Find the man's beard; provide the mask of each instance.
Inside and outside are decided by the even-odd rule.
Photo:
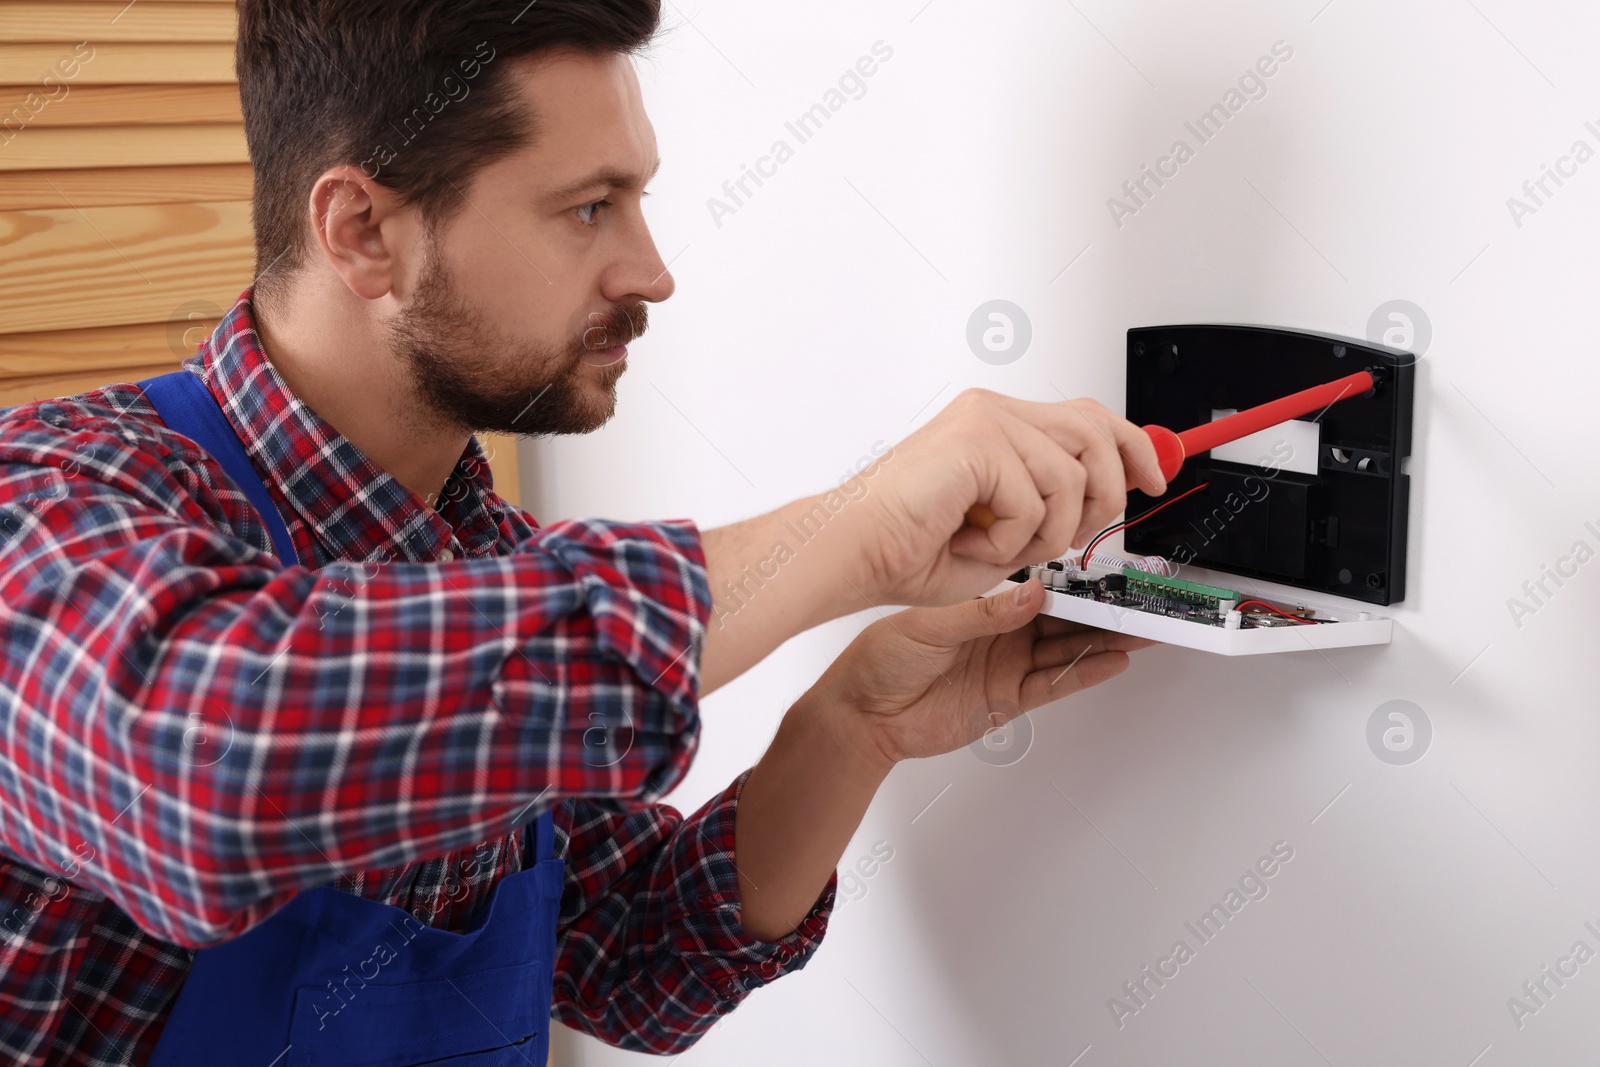
[[[601,350],[630,342],[647,328],[647,310],[642,302],[591,312],[580,320],[581,333],[563,347],[513,342],[465,303],[431,250],[417,287],[417,297],[391,324],[391,343],[410,373],[423,409],[421,423],[465,428],[468,432],[494,432],[537,436],[587,433],[600,427],[614,414],[617,381],[626,369],[625,361],[606,366],[591,365]]]

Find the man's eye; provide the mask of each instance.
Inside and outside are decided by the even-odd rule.
[[[609,200],[602,199],[575,209],[581,222],[587,225],[594,225],[594,215],[602,207],[612,205]]]

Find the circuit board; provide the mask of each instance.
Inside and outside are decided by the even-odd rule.
[[[1010,577],[1015,583],[1038,577],[1046,588],[1063,595],[1120,609],[1167,617],[1229,630],[1294,627],[1338,622],[1333,617],[1319,617],[1316,610],[1302,605],[1276,606],[1227,588],[1160,575],[1130,567],[1117,571],[1099,568],[1084,572],[1069,562],[1060,560],[1021,569]]]

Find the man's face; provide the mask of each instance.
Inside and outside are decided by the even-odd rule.
[[[441,420],[470,430],[528,434],[583,433],[602,425],[614,413],[616,383],[626,368],[626,345],[646,329],[646,301],[666,300],[675,286],[647,230],[641,208],[643,188],[658,164],[654,133],[645,114],[632,63],[626,56],[561,53],[507,62],[515,93],[538,118],[534,145],[483,169],[463,189],[467,202],[426,240],[410,298],[391,324],[393,344],[426,402]]]

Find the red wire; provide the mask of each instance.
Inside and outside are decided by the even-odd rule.
[[[1129,521],[1108,528],[1091,540],[1080,560],[1080,570],[1087,570],[1087,565],[1095,547],[1107,537],[1114,533],[1127,528],[1139,522],[1161,510],[1210,485],[1209,481],[1200,484]],[[1307,624],[1320,624],[1326,620],[1309,619],[1291,614],[1261,600],[1251,599],[1239,602],[1238,608],[1242,610],[1246,605],[1258,605],[1268,610],[1298,623]]]
[[[1096,536],[1085,550],[1081,558],[1079,569],[1086,570],[1095,546],[1112,534],[1140,522],[1163,509],[1210,485],[1208,480],[1167,501],[1129,521],[1108,528]]]
[[[1240,602],[1238,608],[1242,610],[1246,605],[1259,605],[1271,611],[1300,623],[1311,624],[1320,624],[1323,620],[1308,619],[1285,612],[1263,601],[1253,599]]]

